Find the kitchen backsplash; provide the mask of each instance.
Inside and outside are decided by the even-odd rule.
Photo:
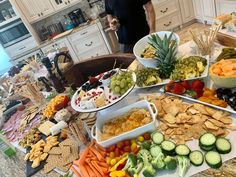
[[[82,0],[82,1],[77,4],[76,4],[71,7],[57,13],[51,16],[33,24],[32,26],[37,32],[42,40],[45,40],[41,37],[42,33],[41,31],[42,27],[42,26],[47,27],[47,26],[61,22],[63,26],[63,22],[65,21],[65,17],[63,17],[72,11],[79,8],[81,9],[86,20],[90,19],[94,19],[98,17],[99,14],[104,12],[105,11],[104,0],[100,1],[97,2],[92,5],[92,7],[91,9],[87,0]],[[92,2],[91,0],[90,2]]]

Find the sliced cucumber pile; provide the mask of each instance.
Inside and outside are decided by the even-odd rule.
[[[212,168],[213,168],[217,169],[221,167],[222,163],[222,161],[221,157],[219,153],[214,151],[210,151],[206,153],[205,156],[206,163]]]
[[[218,137],[220,138],[217,138],[216,143],[216,150],[221,154],[226,154],[230,152],[231,150],[231,144],[228,139],[222,137]]]
[[[202,152],[197,150],[194,151],[193,151],[189,154],[189,158],[191,162],[194,166],[198,166],[202,165],[204,161],[204,157]]]
[[[158,145],[160,145],[164,140],[164,135],[162,133],[158,132],[155,132],[151,134],[151,137],[154,143]]]
[[[189,147],[187,145],[181,144],[182,145],[178,145],[175,149],[175,151],[177,155],[181,155],[185,156],[189,155],[190,151]]]
[[[164,154],[170,155],[174,155],[175,153],[175,147],[176,147],[175,143],[174,143],[171,141],[166,140],[162,142],[161,145],[162,150]]]
[[[202,150],[207,151],[213,150],[215,146],[216,138],[214,134],[210,133],[206,133],[202,135],[199,140],[199,145]]]

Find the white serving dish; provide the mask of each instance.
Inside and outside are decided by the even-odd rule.
[[[130,139],[134,138],[146,132],[151,132],[156,130],[157,122],[156,117],[158,112],[154,104],[149,102],[145,100],[141,100],[143,101],[140,101],[125,107],[114,112],[111,112],[103,116],[98,115],[97,118],[95,125],[92,128],[92,132],[91,130],[92,136],[95,140],[96,138],[97,143],[104,147],[108,147],[118,142],[123,140]],[[132,109],[134,108],[147,108],[150,113],[152,118],[152,122],[150,122],[150,123],[140,127],[111,138],[107,140],[103,141],[102,142],[100,138],[102,127],[106,122],[111,120],[118,116],[124,115],[126,113]],[[154,109],[155,111],[154,113],[151,107],[151,105]],[[96,127],[96,131],[95,129]]]
[[[143,51],[148,45],[149,40],[147,38],[151,36],[150,34],[140,39],[135,45],[133,49],[133,52],[139,62],[146,67],[156,68],[156,59],[153,58],[145,59],[141,57],[140,56]],[[159,38],[164,38],[165,34],[167,34],[167,38],[171,33],[171,31],[160,31],[152,34],[157,34],[161,37]],[[177,41],[177,46],[176,50],[178,50],[178,45],[179,47],[180,39],[179,37],[175,32],[172,37],[172,39]]]
[[[117,103],[126,97],[133,89],[135,85],[135,84],[130,88],[122,95],[116,95],[118,94],[111,93],[113,96],[117,96],[117,99],[113,100],[110,101],[112,102],[102,107],[98,108],[87,109],[83,109],[78,105],[75,102],[76,100],[79,96],[80,91],[82,88],[82,86],[76,91],[71,100],[71,105],[73,109],[79,112],[88,113],[92,112],[96,112],[107,108]],[[109,94],[109,84],[108,83],[104,83],[103,84],[102,86],[106,88],[104,91],[106,95],[106,97],[110,97],[108,96]],[[134,72],[132,73],[133,81],[136,82],[136,76]],[[126,69],[122,69],[122,71],[127,71]],[[104,75],[108,72],[105,72],[101,75]],[[95,77],[98,78],[101,74],[99,75]],[[83,84],[83,85],[89,82],[88,80],[87,82]],[[100,81],[102,82],[101,78]],[[117,69],[116,69],[117,71],[119,70]]]

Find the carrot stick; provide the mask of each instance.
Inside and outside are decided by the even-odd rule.
[[[96,175],[90,167],[90,166],[86,164],[85,167],[89,175],[89,177],[96,177]]]
[[[91,161],[91,163],[94,167],[95,168],[96,168],[99,173],[103,175],[104,175],[103,171],[97,163],[93,161]]]
[[[108,168],[109,167],[106,162],[100,162],[99,160],[99,166],[106,168]]]
[[[77,167],[79,167],[81,172],[84,177],[90,177],[88,172],[84,165],[84,163],[83,165],[80,161],[79,163],[79,166]]]
[[[99,161],[103,161],[102,160],[104,161],[104,159],[102,155],[93,147],[89,147],[89,148],[97,157]]]
[[[72,164],[71,169],[77,177],[82,177],[78,171],[77,171],[73,165]]]
[[[89,148],[86,148],[84,152],[80,155],[80,159],[79,159],[83,164],[89,151]]]
[[[86,161],[87,163],[96,175],[96,177],[103,177],[103,175],[99,173],[99,172],[91,163],[89,159],[86,159]]]
[[[104,148],[95,141],[95,144],[96,148],[100,150],[101,151],[106,152],[106,149]]]

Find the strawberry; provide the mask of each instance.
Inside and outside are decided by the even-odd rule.
[[[191,87],[188,81],[184,80],[185,81],[180,82],[183,87],[187,90],[191,90]]]
[[[89,82],[91,86],[93,84],[99,81],[98,80],[96,77],[89,77]]]
[[[203,92],[205,92],[201,89],[196,89],[194,90],[196,93],[196,98],[201,98],[199,97],[203,96]]]
[[[169,83],[164,86],[165,93],[166,92],[171,92],[171,90],[173,86],[174,82],[175,83],[172,79]]]
[[[205,86],[204,82],[203,82],[200,80],[194,80],[192,83],[192,88],[193,90],[197,89],[198,90],[203,90],[204,86]]]
[[[174,83],[173,88],[171,91],[172,93],[177,94],[181,94],[185,93],[186,89],[179,83]]]

